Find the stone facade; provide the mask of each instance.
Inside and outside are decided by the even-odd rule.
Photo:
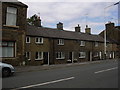
[[[120,58],[120,27],[119,26],[115,26],[114,23],[110,22],[105,25],[106,26],[105,31],[106,29],[106,36],[107,40],[111,41],[110,42],[110,45],[107,45],[107,49],[106,47],[107,52],[111,53],[110,52],[111,49],[115,54],[115,57],[113,54],[113,57]],[[104,37],[104,31],[99,34],[103,37]]]
[[[30,52],[30,59],[27,63],[27,64],[32,65],[36,65],[47,64],[47,62],[44,62],[44,58],[38,60],[35,58],[36,54],[35,56],[36,52],[43,52],[44,53],[45,52],[50,53],[51,49],[50,51],[50,45],[51,47],[50,43],[50,39],[49,38],[45,38],[41,37],[43,38],[43,43],[37,43],[36,44],[35,39],[39,37],[35,36],[32,36],[34,37],[28,36],[26,37],[30,37],[30,43],[26,43],[26,47],[25,51],[28,52]],[[43,57],[44,57],[44,56],[43,55]]]
[[[22,64],[24,58],[25,42],[25,36],[26,24],[25,20],[26,21],[27,10],[27,6],[21,3],[17,2],[12,3],[8,2],[2,2],[2,20],[1,18],[2,22],[2,41],[3,43],[1,44],[6,43],[11,43],[12,41],[13,45],[13,50],[11,49],[12,52],[11,52],[13,55],[9,57],[10,56],[6,56],[2,58],[2,61],[8,63],[12,64],[13,65],[18,65]],[[7,19],[6,21],[7,17],[7,7],[13,7],[17,9],[16,20],[16,25],[12,26],[14,25],[6,25]],[[3,51],[5,50],[3,49],[9,50],[10,46],[4,46],[7,48],[3,48],[2,53],[8,53]]]
[[[104,39],[102,38],[98,35],[93,35],[89,32],[90,33],[84,33],[78,32],[81,30],[79,30],[75,32],[68,31],[56,29],[41,27],[32,26],[28,26],[26,35],[31,38],[30,41],[32,43],[26,43],[26,52],[28,52],[33,53],[30,55],[31,61],[30,59],[29,64],[33,65],[50,64],[59,64],[68,63],[81,62],[90,61],[101,60],[105,59],[104,54]],[[116,50],[115,46],[116,44],[111,43],[107,41],[107,57],[105,58],[109,59],[116,58],[114,50]],[[35,52],[39,52],[43,52],[43,58],[44,56],[44,52],[48,52],[47,57],[46,63],[44,58],[39,60],[35,60]],[[44,42],[41,44],[36,44],[35,42],[35,38],[38,37],[42,37]],[[82,53],[85,52],[85,56],[81,57],[80,58],[80,53]],[[81,41],[84,42],[81,46]]]

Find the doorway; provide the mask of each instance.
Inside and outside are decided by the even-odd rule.
[[[71,60],[71,64],[73,62],[74,54],[74,52],[69,52],[69,59]]]
[[[43,62],[44,64],[48,64],[49,66],[49,52],[44,52],[43,55],[44,61]]]

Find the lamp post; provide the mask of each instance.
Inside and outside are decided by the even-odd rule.
[[[107,45],[106,40],[107,42],[106,30],[104,32],[104,57],[106,60],[106,43]],[[108,6],[104,8],[104,24],[105,26],[106,17],[105,13],[106,9],[107,9],[112,6],[116,5],[120,3],[120,1],[116,3]]]

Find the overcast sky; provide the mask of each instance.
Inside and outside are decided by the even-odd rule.
[[[115,3],[119,1],[120,0],[115,0],[112,2],[113,0],[106,0],[106,2],[102,0],[98,0],[96,3],[95,0],[89,0],[92,2],[88,2],[87,0],[68,0],[34,0],[19,0],[28,5],[28,8],[27,17],[30,17],[35,14],[39,15],[38,13],[40,13],[40,16],[42,21],[42,26],[47,27],[56,28],[56,24],[59,22],[62,22],[64,24],[64,28],[65,30],[74,31],[74,27],[78,25],[78,23],[81,27],[81,30],[83,33],[86,25],[87,24],[91,29],[92,34],[97,34],[99,33],[105,28],[104,23],[108,22],[109,21],[115,22],[116,26],[117,25],[118,17],[118,5],[115,5],[110,7],[106,9],[105,9],[104,8]],[[104,10],[105,10],[105,15],[104,14]],[[104,16],[106,17],[105,19]]]

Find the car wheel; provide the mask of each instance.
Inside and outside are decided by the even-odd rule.
[[[3,68],[2,72],[2,76],[5,77],[10,76],[11,71],[10,70],[9,68]]]

